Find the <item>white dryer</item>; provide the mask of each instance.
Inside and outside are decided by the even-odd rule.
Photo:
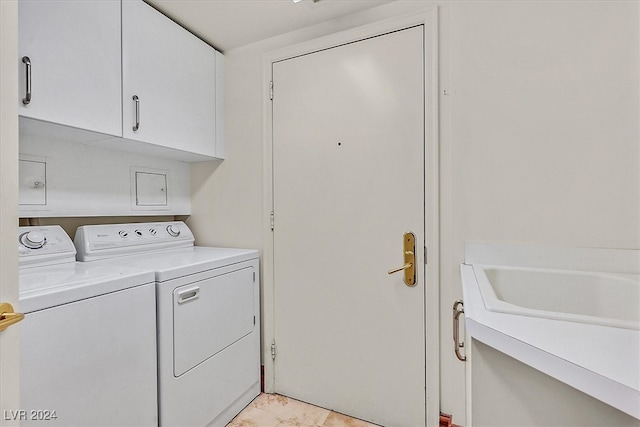
[[[260,355],[259,256],[256,250],[204,247],[194,246],[194,235],[182,221],[153,223],[83,226],[76,231],[75,241],[79,260],[93,264],[126,265],[155,271],[157,300],[159,425],[164,426],[224,426],[260,393]]]
[[[117,268],[76,262],[73,242],[60,226],[20,227],[18,238],[19,260],[19,294],[20,310],[26,314],[21,326],[21,356],[20,367],[21,397],[21,425],[73,426],[157,426],[155,289],[153,272],[124,266]]]

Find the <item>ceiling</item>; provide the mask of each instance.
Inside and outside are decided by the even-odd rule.
[[[295,3],[291,0],[144,0],[158,9],[222,52],[316,24],[338,18],[393,1],[391,0],[323,0],[319,1],[305,0]]]

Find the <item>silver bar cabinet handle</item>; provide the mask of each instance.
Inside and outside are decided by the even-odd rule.
[[[31,62],[29,57],[28,56],[24,56],[23,58],[22,56],[22,61],[26,66],[26,94],[25,98],[22,99],[23,104],[28,105],[31,101]]]
[[[464,315],[464,304],[462,300],[457,300],[453,306],[453,331],[454,351],[456,356],[459,360],[464,362],[467,360],[466,355],[461,355],[460,349],[464,348],[464,342],[460,342],[459,337],[459,321],[460,315]]]
[[[140,123],[140,101],[138,96],[137,95],[133,95],[132,99],[134,100],[135,104],[135,124],[132,129],[134,130],[132,131],[136,131],[139,129]]]

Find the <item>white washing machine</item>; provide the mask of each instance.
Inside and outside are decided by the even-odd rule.
[[[38,227],[20,227],[18,237],[19,259],[19,292],[20,310],[26,315],[21,324],[21,357],[20,366],[21,396],[21,425],[74,426],[157,426],[157,409],[155,289],[153,272],[129,267],[116,268],[76,262],[73,242],[60,226]]]
[[[163,426],[224,426],[260,393],[260,351],[259,256],[256,250],[218,248],[194,246],[194,235],[183,222],[159,222],[153,223],[83,226],[76,231],[75,241],[79,260],[93,264],[126,265],[155,271],[157,301],[159,424]]]

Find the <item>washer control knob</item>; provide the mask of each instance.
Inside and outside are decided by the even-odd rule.
[[[41,233],[36,231],[33,231],[22,234],[20,237],[20,243],[26,247],[30,249],[37,249],[42,248],[46,244],[47,240],[45,236]]]
[[[129,235],[127,231],[123,230],[122,230],[118,232],[119,236],[123,238],[129,237],[127,236]]]
[[[178,237],[180,234],[180,230],[176,227],[173,225],[168,225],[166,229],[169,235],[173,237]]]

